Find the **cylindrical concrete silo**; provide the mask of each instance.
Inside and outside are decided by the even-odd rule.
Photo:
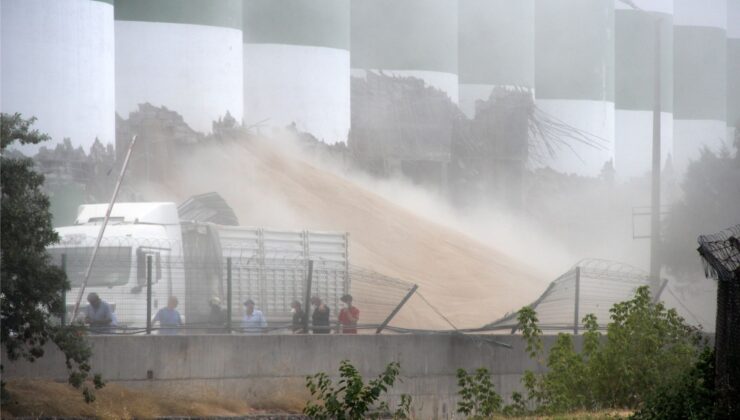
[[[243,113],[242,11],[241,0],[115,0],[115,12],[116,112],[125,118],[142,103],[149,103],[157,107],[164,106],[179,113],[190,127],[201,132],[211,132],[212,122],[229,113],[239,120]]]
[[[620,1],[615,2],[615,169],[620,178],[626,178],[644,175],[652,169],[653,111],[655,103],[656,33],[660,31],[661,147],[662,163],[672,153],[673,125],[673,0],[633,0],[632,6]]]
[[[727,96],[727,110],[728,142],[731,142],[735,134],[736,127],[740,126],[740,0],[728,0],[727,7]]]
[[[456,104],[458,100],[458,57],[457,0],[352,0],[351,11],[351,59],[352,75],[362,77],[366,71],[382,71],[389,75],[410,76],[422,79],[425,83],[446,93]]]
[[[50,147],[68,137],[74,146],[82,146],[87,150],[97,137],[102,143],[113,143],[115,134],[114,91],[114,56],[113,1],[79,0],[1,0],[0,5],[0,75],[0,108],[3,113],[20,113],[26,118],[33,116],[38,118],[35,128],[50,135],[53,141],[38,145],[26,145],[19,149],[31,155],[42,145]]]
[[[458,19],[459,37],[458,41],[459,105],[462,111],[471,118],[475,115],[475,101],[488,99],[494,87],[500,86],[509,87],[515,86],[530,89],[534,88],[534,0],[458,0]]]
[[[350,7],[349,0],[245,0],[243,13],[244,31],[244,120],[246,125],[261,123],[260,125],[283,128],[294,123],[297,130],[308,132],[327,143],[346,142],[350,123],[350,72],[349,33]]]
[[[727,0],[674,0],[674,164],[679,174],[686,169],[689,161],[698,157],[702,148],[706,146],[715,151],[724,144],[726,136],[726,108],[727,104],[726,65],[726,48]]]
[[[560,147],[556,156],[543,163],[558,171],[593,176],[598,175],[606,162],[613,159],[614,137],[614,40],[613,35],[614,0],[536,0],[535,5],[535,89],[536,105],[555,120],[582,131],[598,141],[599,149],[571,140],[570,147]]]

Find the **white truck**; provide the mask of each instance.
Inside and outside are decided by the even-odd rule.
[[[188,326],[207,326],[211,299],[218,298],[225,309],[228,296],[228,281],[231,280],[232,322],[236,327],[243,313],[242,303],[249,298],[256,302],[271,323],[286,322],[290,317],[290,302],[304,299],[308,260],[314,260],[312,293],[322,297],[335,308],[339,307],[341,295],[349,291],[348,237],[346,233],[272,230],[260,228],[222,225],[205,222],[181,220],[175,203],[168,202],[115,203],[92,270],[81,306],[85,307],[87,293],[95,292],[105,301],[114,306],[118,326],[130,328],[141,328],[146,325],[147,307],[147,255],[152,257],[151,314],[165,306],[169,296],[176,296],[180,302],[178,308]],[[75,225],[57,228],[61,241],[48,248],[53,260],[61,264],[63,259],[72,288],[66,295],[68,321],[79,293],[81,283],[107,208],[107,204],[80,205]]]

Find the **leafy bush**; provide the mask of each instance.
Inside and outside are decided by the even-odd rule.
[[[522,381],[527,393],[526,403],[542,412],[554,413],[605,408],[636,408],[659,388],[675,383],[697,359],[700,349],[700,335],[696,329],[684,323],[683,319],[672,309],[666,309],[662,303],[653,303],[647,287],[640,287],[632,299],[615,304],[610,310],[611,318],[605,338],[600,335],[596,317],[589,313],[583,320],[585,328],[582,353],[575,352],[571,334],[560,334],[545,361],[540,328],[536,326],[537,320],[535,311],[528,307],[523,308],[518,315],[519,326],[527,343],[526,349],[532,359],[548,368],[547,373],[538,375],[530,371],[524,373]]]
[[[705,348],[696,364],[680,376],[679,380],[659,386],[656,391],[649,395],[642,406],[631,418],[637,420],[690,419],[705,419],[714,418],[714,403],[715,399],[714,380],[714,352],[708,348]]]
[[[474,374],[470,375],[463,369],[457,369],[458,386],[460,387],[459,393],[461,400],[458,404],[457,412],[470,418],[475,419],[489,418],[501,411],[502,399],[496,392],[488,370],[484,368],[478,368]]]
[[[400,365],[397,361],[389,363],[384,372],[374,379],[365,384],[362,377],[354,366],[347,359],[340,362],[340,379],[336,388],[326,373],[322,372],[306,377],[306,386],[316,401],[309,401],[302,412],[313,419],[332,419],[337,420],[352,419],[375,418],[387,415],[390,411],[388,405],[385,401],[378,402],[381,396],[393,386],[400,372]],[[403,394],[396,410],[393,414],[393,418],[408,418],[410,412],[411,396]]]

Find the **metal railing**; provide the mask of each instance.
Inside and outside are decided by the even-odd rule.
[[[340,298],[347,293],[353,296],[353,305],[360,310],[359,330],[381,332],[416,289],[415,285],[365,269],[334,260],[276,259],[226,257],[221,259],[173,256],[163,249],[157,252],[156,247],[147,247],[147,252],[134,252],[129,246],[103,248],[93,269],[87,292],[97,294],[112,310],[115,325],[90,332],[124,334],[166,334],[241,333],[292,333],[294,328],[291,304],[297,300],[311,320],[311,313],[305,307],[308,288],[311,296],[317,296],[331,309],[331,331],[339,331],[337,317],[344,304]],[[76,320],[71,319],[72,309],[89,251],[84,248],[67,248],[51,254],[68,275],[72,289],[63,293],[67,310],[59,316],[61,323],[83,323],[88,309],[85,300]],[[156,317],[173,296],[177,301],[176,310],[182,322],[174,329],[157,319],[166,317],[168,310]],[[266,322],[255,329],[245,321],[245,304],[247,300],[253,301],[256,310],[261,312]]]

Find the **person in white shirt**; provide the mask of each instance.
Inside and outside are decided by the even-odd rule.
[[[250,298],[244,302],[245,310],[245,314],[242,321],[242,331],[248,334],[257,334],[262,333],[267,326],[267,321],[263,314],[260,310],[255,309],[255,304]]]

